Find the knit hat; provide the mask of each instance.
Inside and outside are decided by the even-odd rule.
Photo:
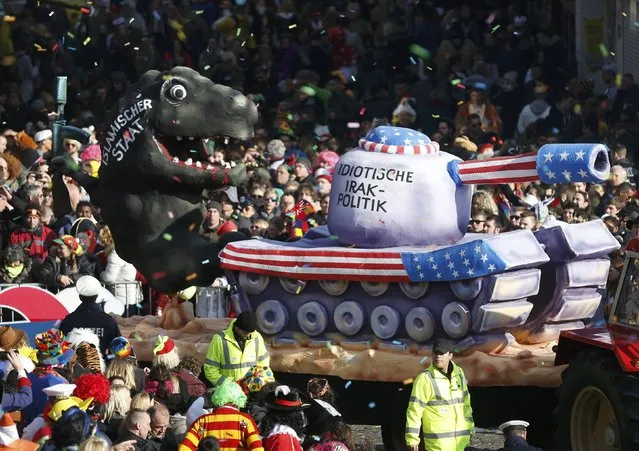
[[[257,328],[257,315],[252,311],[246,311],[239,314],[234,324],[238,328],[245,332],[250,333],[254,332]]]
[[[108,379],[101,374],[84,374],[75,379],[76,388],[73,393],[74,395],[83,400],[91,399],[97,404],[107,405],[110,397],[110,383]]]
[[[237,231],[237,227],[235,223],[234,222],[229,220],[230,221],[226,221],[218,227],[217,233],[218,237],[219,237],[229,232]]]
[[[133,350],[131,345],[129,341],[124,337],[120,336],[113,339],[109,347],[109,353],[108,358],[127,358],[133,354]]]
[[[255,365],[249,369],[244,378],[243,382],[247,389],[251,392],[259,392],[263,386],[269,383],[276,382],[272,370],[268,367],[259,365]]]
[[[36,204],[27,204],[27,205],[24,210],[24,216],[41,216],[41,212],[39,208]]]
[[[38,360],[40,364],[47,365],[65,365],[73,354],[73,350],[62,332],[56,329],[51,329],[41,334],[40,334],[35,337],[35,344],[38,351]]]
[[[71,346],[75,350],[82,343],[88,343],[92,345],[97,349],[100,349],[100,344],[99,337],[94,333],[92,329],[84,328],[73,328],[66,337]]]
[[[339,155],[333,151],[326,150],[319,153],[317,161],[320,166],[324,163],[328,165],[328,170],[332,173],[333,170],[339,159]]]
[[[310,175],[311,172],[312,174],[312,166],[311,161],[307,158],[302,157],[296,159],[295,164],[299,163],[304,165],[307,169]]]
[[[332,176],[328,174],[320,174],[315,177],[316,181],[319,181],[320,179],[324,179],[328,181],[328,182],[332,184]]]
[[[272,139],[267,145],[267,153],[271,161],[275,161],[283,159],[285,154],[286,149],[284,144],[281,140],[277,139]]]
[[[155,346],[153,349],[154,356],[169,354],[175,348],[175,344],[173,340],[167,336],[160,335],[157,338]]]
[[[206,205],[207,210],[212,209],[214,209],[217,210],[221,215],[222,211],[222,207],[220,202],[214,201],[208,201]]]
[[[38,445],[35,443],[20,439],[16,424],[14,422],[11,415],[0,410],[0,429],[0,447],[9,449],[28,450],[34,450],[38,449]]]
[[[52,241],[58,244],[64,244],[68,246],[74,253],[77,253],[79,248],[79,244],[76,239],[76,238],[70,235],[63,235],[62,237],[54,240]]]
[[[80,159],[83,161],[90,161],[92,160],[97,161],[101,161],[101,150],[100,145],[94,144],[86,147],[80,155]]]

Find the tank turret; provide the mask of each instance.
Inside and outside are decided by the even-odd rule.
[[[541,180],[548,183],[567,183],[579,181],[600,182],[608,178],[610,167],[606,146],[599,144],[548,144],[542,147],[537,154],[501,157],[484,160],[463,161],[448,153],[440,151],[438,143],[432,141],[424,134],[405,128],[381,126],[371,131],[359,141],[360,148],[343,155],[335,167],[332,184],[328,225],[330,230],[342,243],[361,247],[420,246],[451,244],[458,241],[464,236],[470,216],[472,189],[471,185],[537,181]]]

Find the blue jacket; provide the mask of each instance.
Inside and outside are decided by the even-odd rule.
[[[23,410],[23,416],[26,424],[30,423],[34,419],[42,413],[48,400],[48,396],[41,390],[57,384],[69,383],[62,377],[53,370],[46,370],[36,367],[36,370],[28,375],[29,379],[32,384],[33,395],[34,394],[32,403]]]
[[[19,375],[18,382],[18,391],[14,393],[3,392],[1,401],[2,409],[6,412],[21,410],[30,405],[33,400],[33,395],[31,383],[25,373]]]

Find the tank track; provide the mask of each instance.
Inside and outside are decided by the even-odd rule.
[[[360,281],[326,280],[313,281],[294,280],[248,272],[226,271],[229,282],[237,287],[231,298],[235,311],[255,310],[261,332],[272,339],[274,345],[315,347],[338,344],[347,349],[361,350],[374,348],[402,352],[416,351],[441,337],[457,340],[459,350],[472,349],[488,352],[500,352],[516,340],[521,343],[539,343],[555,339],[561,330],[585,327],[584,323],[595,315],[602,299],[601,291],[606,282],[609,264],[605,256],[619,246],[600,220],[592,223],[553,227],[536,232],[535,236],[550,258],[549,262],[536,268],[519,269],[483,277],[451,282],[416,283],[412,282],[388,283]]]

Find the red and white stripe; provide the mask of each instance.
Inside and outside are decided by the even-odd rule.
[[[256,240],[229,243],[220,254],[221,265],[224,269],[250,272],[285,278],[309,280],[321,280],[326,279],[359,281],[364,280],[382,282],[406,282],[410,281],[401,259],[400,249],[385,250],[345,248],[320,248],[312,249],[278,245]]]
[[[439,144],[436,142],[427,143],[422,145],[389,145],[367,140],[363,138],[359,140],[359,146],[363,149],[370,152],[404,155],[425,156],[433,156],[439,154]]]
[[[537,170],[537,155],[533,153],[523,155],[499,157],[491,158],[479,161],[475,160],[460,162],[458,166],[458,174],[463,184],[501,184],[506,183],[535,181],[540,180]]]

